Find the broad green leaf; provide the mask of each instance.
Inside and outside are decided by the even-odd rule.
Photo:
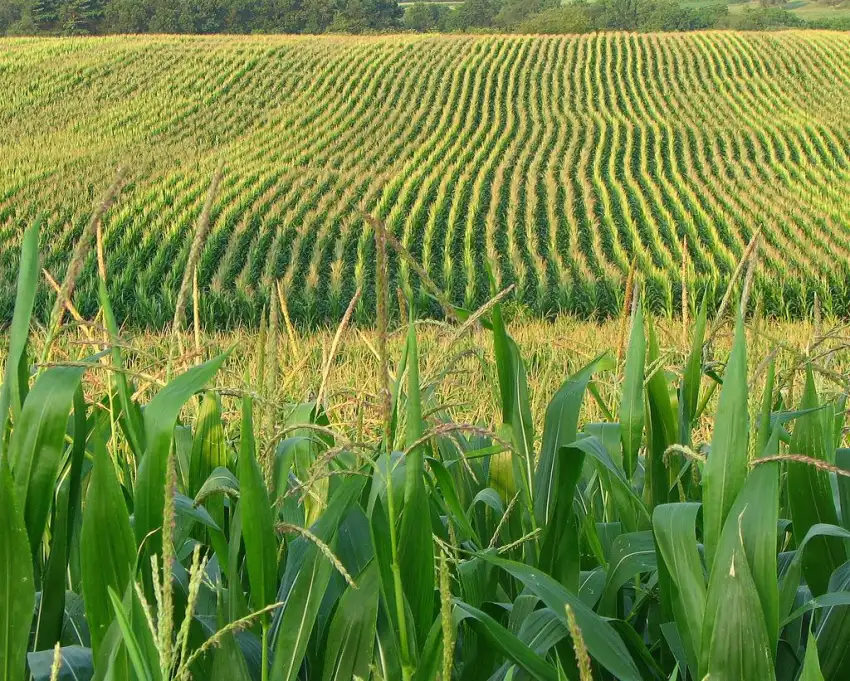
[[[665,463],[665,453],[669,446],[677,442],[678,428],[667,381],[661,361],[661,354],[652,320],[648,319],[648,340],[647,365],[655,368],[652,374],[646,381],[648,421],[646,463],[646,479],[648,506],[652,508],[667,501],[670,488],[678,473],[677,467]]]
[[[399,565],[404,593],[412,614],[414,626],[418,639],[424,640],[433,621],[434,587],[434,554],[429,504],[424,478],[424,445],[417,445],[406,453],[405,470],[404,504],[401,513],[401,522],[399,538]],[[408,352],[408,378],[406,447],[411,448],[421,437],[424,430],[422,420],[419,381],[419,361],[415,328],[411,319],[407,340]]]
[[[277,544],[272,510],[259,465],[256,459],[253,430],[252,399],[246,396],[243,400],[242,409],[241,438],[238,466],[240,489],[240,507],[242,518],[242,534],[244,539],[248,574],[251,587],[251,604],[256,611],[272,603],[277,589]]]
[[[642,443],[645,417],[644,390],[644,376],[646,353],[646,342],[642,307],[638,304],[633,318],[628,348],[626,354],[625,368],[619,412],[619,420],[622,427],[620,432],[622,445],[624,470],[629,480],[633,477],[637,466],[638,454]]]
[[[706,596],[700,653],[699,678],[707,677],[716,681],[740,681],[744,679],[757,679],[768,681],[775,678],[773,654],[761,603],[752,575],[741,538],[743,518],[730,513],[720,538]]]
[[[369,677],[376,631],[376,626],[379,597],[379,575],[377,565],[373,560],[356,579],[357,588],[348,587],[340,600],[330,628],[322,654],[324,662],[322,681],[348,681],[356,677],[365,679]]]
[[[707,295],[704,294],[699,314],[693,329],[692,344],[685,368],[681,393],[683,421],[682,427],[687,430],[687,439],[684,444],[689,444],[691,427],[695,418],[698,405],[702,374],[703,348],[705,337],[707,314]]]
[[[189,479],[188,492],[190,496],[196,496],[211,474],[219,467],[226,468],[227,464],[227,451],[221,416],[221,410],[218,395],[212,391],[206,391],[199,412],[193,440],[189,471]],[[218,518],[216,514],[208,507],[214,518]]]
[[[732,349],[726,368],[715,419],[711,449],[704,467],[703,482],[703,529],[707,566],[712,565],[717,545],[728,514],[746,480],[748,455],[748,426],[746,341],[743,318],[739,314]]]
[[[67,646],[60,649],[61,660],[58,681],[90,681],[94,674],[94,663],[91,649],[78,646]],[[34,681],[51,681],[51,674],[55,653],[54,648],[27,653],[27,662]]]
[[[841,514],[841,524],[846,529],[850,529],[850,477],[842,475],[836,475],[837,481]],[[840,468],[850,471],[850,448],[837,448],[835,455],[836,459],[835,463]]]
[[[32,563],[23,514],[21,508],[17,502],[12,478],[6,456],[0,456],[0,534],[0,681],[24,681],[26,677],[26,656],[35,599],[35,592]]]
[[[585,392],[592,375],[598,371],[613,368],[614,364],[608,353],[599,356],[568,379],[564,383],[549,403],[545,413],[543,436],[540,455],[534,479],[535,503],[534,508],[538,524],[542,527],[548,529],[554,516],[559,494],[563,493],[569,503],[573,497],[569,490],[577,480],[581,470],[581,463],[562,481],[559,468],[561,464],[560,449],[576,441],[578,421]],[[575,481],[570,482],[574,476]]]
[[[175,425],[181,408],[190,397],[202,389],[213,377],[227,357],[225,353],[201,365],[194,367],[171,381],[155,395],[143,412],[146,452],[138,468],[135,490],[135,534],[139,544],[145,541],[149,554],[161,551],[162,541],[160,530],[162,526],[167,465]]]
[[[830,578],[829,591],[818,599],[825,607],[819,619],[815,633],[819,655],[820,668],[826,678],[833,679],[844,679],[850,675],[850,603],[847,599],[850,595],[850,561],[837,568]],[[831,602],[824,602],[829,595],[835,599]]]
[[[802,670],[797,681],[824,681],[824,676],[821,669],[818,653],[818,645],[810,630],[808,637],[805,656]]]
[[[614,540],[611,551],[605,589],[600,608],[601,613],[616,616],[616,596],[620,588],[640,573],[655,571],[657,567],[655,544],[653,533],[649,531],[645,531],[618,535]]]
[[[206,501],[210,496],[218,494],[224,494],[239,500],[240,494],[240,485],[238,480],[228,468],[222,467],[217,467],[203,483],[197,492],[194,499],[196,504],[207,503]]]
[[[24,234],[19,262],[15,304],[12,322],[8,332],[9,343],[6,358],[5,375],[0,391],[0,459],[5,455],[5,436],[11,407],[13,419],[16,423],[22,408],[22,395],[28,386],[20,384],[21,369],[22,363],[26,361],[26,351],[32,314],[38,285],[39,271],[38,234],[42,220],[41,214]]]
[[[838,517],[833,501],[832,491],[828,473],[805,463],[789,462],[787,466],[787,490],[795,541],[799,544],[814,525],[821,524],[838,525]],[[836,568],[847,560],[845,545],[834,537],[818,536],[812,538],[802,559],[802,570],[809,587],[815,597],[826,592],[830,576]],[[823,420],[819,412],[811,412],[797,418],[791,441],[790,452],[825,461],[829,460],[823,432]],[[818,408],[819,403],[811,367],[807,367],[805,391],[801,403],[801,410]]]
[[[517,489],[522,489],[524,504],[527,508],[534,508],[533,496],[534,492],[533,481],[534,431],[529,399],[525,367],[515,341],[508,335],[502,317],[501,307],[498,303],[493,309],[492,316],[494,351],[499,382],[502,411],[502,422],[507,428],[505,434],[509,435],[514,446],[515,452],[497,455],[491,463],[491,475],[496,471],[492,468],[497,461],[509,458],[512,462],[513,480],[510,486],[500,485],[506,493],[506,502],[510,500]]]
[[[457,526],[461,533],[460,539],[474,539],[476,544],[480,544],[478,537],[460,503],[453,478],[444,465],[439,460],[428,457],[428,463],[429,467],[435,478],[437,487],[433,496],[438,500],[444,501],[449,512],[449,517]]]
[[[780,587],[780,617],[786,617],[792,608],[803,571],[803,562],[808,550],[809,544],[815,539],[824,537],[837,538],[841,540],[850,540],[850,531],[836,525],[824,524],[817,524],[812,526],[802,541],[798,543],[797,548],[789,565],[785,571]]]
[[[460,601],[455,601],[455,619],[457,623],[469,618],[479,624],[478,630],[498,649],[501,654],[506,656],[522,668],[535,679],[539,681],[557,681],[558,677],[557,670],[549,664],[525,643],[484,612]]]
[[[25,401],[18,421],[13,429],[8,452],[16,487],[16,496],[23,509],[33,555],[38,551],[46,525],[65,448],[65,437],[73,400],[85,369],[80,367],[54,367],[41,374]]]
[[[93,435],[95,461],[86,498],[81,537],[82,584],[93,652],[96,659],[102,642],[113,619],[113,609],[108,592],[110,588],[123,594],[132,577],[132,572],[136,559],[136,548],[125,501],[113,467],[99,434],[96,430]]]
[[[771,655],[775,657],[778,640],[780,614],[779,609],[778,571],[776,554],[779,513],[779,463],[772,462],[758,465],[749,475],[728,516],[737,520],[750,572],[761,603]]]
[[[133,629],[130,617],[120,599],[113,589],[109,586],[108,593],[118,625],[121,630],[124,645],[126,649],[135,674],[138,681],[153,681],[154,677],[148,661],[143,654],[141,646]]]
[[[697,547],[695,532],[697,516],[700,506],[694,502],[658,505],[653,512],[653,528],[657,545],[670,580],[670,600],[669,607],[675,620],[689,666],[695,671],[698,665],[706,598],[706,590],[704,573]]]
[[[286,603],[278,626],[271,677],[277,681],[294,681],[301,666],[314,625],[319,608],[333,570],[332,564],[315,545],[311,544],[307,549],[307,554],[285,598]]]
[[[642,678],[622,640],[610,624],[595,613],[582,602],[580,598],[543,572],[529,566],[499,558],[492,554],[478,554],[481,559],[500,567],[522,583],[545,603],[559,618],[563,625],[568,626],[565,607],[568,603],[573,610],[578,626],[582,633],[590,655],[620,681],[637,681]]]

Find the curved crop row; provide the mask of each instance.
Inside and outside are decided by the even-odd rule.
[[[0,228],[0,325],[10,318],[21,229],[42,214],[44,268],[58,280],[97,198],[123,165],[130,180],[102,226],[110,290],[116,313],[155,328],[169,323],[210,179],[222,162],[224,171],[198,267],[204,324],[222,327],[256,322],[279,281],[294,319],[310,325],[339,319],[358,288],[363,292],[357,315],[368,322],[377,278],[372,232],[361,211],[378,216],[454,302],[471,308],[484,302],[494,286],[517,285],[516,298],[542,315],[563,311],[590,317],[618,314],[626,275],[633,260],[641,271],[647,304],[660,313],[678,311],[686,286],[692,306],[703,292],[719,298],[754,232],[763,230],[756,298],[766,314],[796,316],[813,306],[815,295],[830,313],[850,316],[850,96],[850,35],[796,31],[782,33],[613,34],[576,37],[493,36],[281,37],[128,37],[97,40],[3,40],[0,56]],[[390,252],[387,275],[392,285],[414,294],[421,286],[409,263]],[[75,299],[85,314],[96,309],[95,258],[90,256]],[[423,311],[439,315],[439,305],[420,295]],[[45,282],[37,303],[45,309],[49,291]],[[690,265],[682,282],[685,248]]]

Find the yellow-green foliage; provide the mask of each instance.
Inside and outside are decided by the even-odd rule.
[[[110,296],[118,316],[140,326],[161,327],[170,322],[208,185],[221,160],[225,166],[199,265],[203,324],[219,327],[257,321],[276,280],[282,280],[294,321],[307,324],[339,319],[358,286],[364,289],[354,319],[371,321],[374,308],[374,244],[359,207],[383,219],[455,303],[472,307],[490,294],[485,265],[490,264],[500,286],[517,283],[519,299],[538,312],[616,315],[621,308],[625,276],[633,256],[646,284],[646,302],[653,311],[680,311],[684,239],[692,265],[685,270],[692,307],[706,289],[716,301],[753,232],[765,227],[754,294],[767,314],[800,316],[812,306],[816,291],[826,313],[846,314],[850,305],[846,186],[850,167],[850,35],[799,31],[778,34],[600,35],[577,37],[120,37],[97,39],[0,40],[0,321],[11,319],[13,278],[22,227],[39,211],[47,212],[41,239],[45,267],[59,280],[96,197],[112,182],[119,165],[128,169],[128,184],[103,224]],[[85,315],[97,309],[94,256],[90,257],[76,301]],[[415,290],[420,280],[391,253],[391,282]],[[48,293],[42,286],[37,305],[43,318]]]

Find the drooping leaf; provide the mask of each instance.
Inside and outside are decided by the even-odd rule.
[[[60,649],[61,661],[59,671],[59,681],[90,681],[94,674],[94,663],[91,649],[78,646],[67,646]],[[27,653],[27,662],[34,681],[51,681],[51,675],[55,652],[53,648]]]
[[[38,378],[26,400],[9,442],[9,457],[16,488],[16,496],[23,509],[33,556],[40,545],[47,521],[64,451],[68,417],[85,368],[76,367],[55,367],[47,370]]]
[[[614,540],[611,550],[605,588],[600,611],[604,614],[616,616],[615,599],[619,589],[638,574],[657,570],[657,561],[653,533],[649,531],[643,531],[618,535]]]
[[[172,441],[174,428],[181,408],[189,398],[204,387],[213,377],[227,357],[225,353],[201,365],[192,368],[171,381],[157,393],[144,410],[144,427],[146,451],[138,469],[135,490],[135,531],[137,540],[140,544],[144,541],[150,553],[160,552],[162,542],[161,534],[158,530],[162,527],[167,463]]]
[[[482,633],[500,652],[521,667],[537,681],[557,681],[558,677],[557,670],[549,664],[539,655],[526,644],[484,612],[460,601],[455,601],[455,619],[457,623],[469,618],[478,624]]]
[[[535,513],[539,526],[547,529],[553,517],[559,494],[563,491],[569,503],[571,500],[570,485],[562,486],[559,468],[560,464],[559,450],[563,447],[571,444],[576,440],[578,421],[585,392],[592,375],[598,371],[613,368],[613,359],[607,353],[599,356],[568,379],[561,387],[549,403],[545,414],[542,445],[534,480],[535,504]],[[579,463],[577,473],[582,469]]]
[[[584,604],[581,599],[552,578],[535,568],[515,562],[502,559],[490,554],[477,554],[481,559],[500,567],[522,583],[545,603],[559,618],[564,625],[568,626],[565,607],[568,603],[573,610],[578,626],[582,633],[590,655],[603,667],[621,681],[637,681],[642,677],[622,640],[610,624],[600,617]]]

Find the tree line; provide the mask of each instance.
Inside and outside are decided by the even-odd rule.
[[[762,0],[762,6],[731,14],[725,1],[697,6],[672,0],[571,0],[567,5],[558,0],[466,0],[460,4],[418,2],[401,7],[396,0],[0,0],[0,35],[87,35],[141,33],[175,33],[198,34],[221,33],[359,33],[400,31],[435,32],[474,31],[536,33],[583,33],[602,30],[653,31],[683,31],[721,28],[756,30],[807,25],[799,16],[776,5],[781,0]],[[822,21],[816,27],[850,29],[850,20]]]

